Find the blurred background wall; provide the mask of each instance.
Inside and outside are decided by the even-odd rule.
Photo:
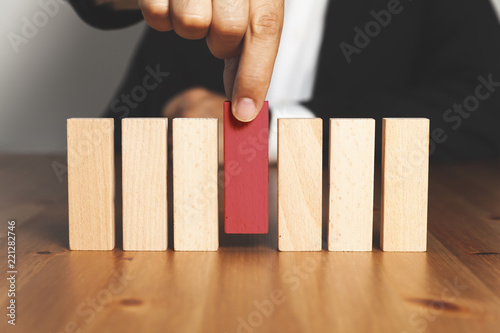
[[[109,102],[125,72],[129,61],[140,37],[146,25],[142,23],[127,29],[114,31],[101,31],[90,27],[81,21],[70,5],[61,0],[54,1],[57,5],[57,11],[46,22],[42,19],[49,16],[40,14],[45,11],[40,4],[40,0],[1,0],[0,6],[0,152],[63,152],[66,148],[66,119],[70,117],[85,117],[98,116]],[[31,25],[26,20],[33,24],[36,19],[39,26],[34,25],[36,29],[27,29],[23,35],[23,27]],[[32,38],[20,39],[16,36],[27,36]]]
[[[45,21],[40,13],[44,11],[38,0],[2,0],[0,4],[0,71],[0,152],[27,153],[64,152],[66,147],[66,119],[70,117],[87,117],[98,116],[109,102],[123,76],[134,49],[145,27],[144,22],[120,31],[99,31],[84,24],[76,15],[70,6],[61,0],[57,0],[57,11]],[[23,36],[22,28],[37,19],[38,27],[27,31],[30,38],[20,39],[16,36]],[[495,6],[500,18],[500,0],[493,0]]]

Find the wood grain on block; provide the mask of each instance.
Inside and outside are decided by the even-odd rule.
[[[322,247],[322,119],[278,119],[278,247],[280,251],[320,251]]]
[[[426,251],[427,235],[428,178],[429,142],[429,120],[422,118],[385,118],[383,122],[382,155],[382,186],[381,209],[381,248],[385,251]]]
[[[103,119],[80,118],[67,120],[68,189],[69,233],[69,246],[71,250],[112,250],[115,245],[115,207],[114,203],[115,195],[114,144],[114,124],[113,119]]]
[[[122,169],[123,233],[123,249],[130,251],[163,251],[167,249],[167,136],[168,120],[164,118],[124,118],[122,122]]]
[[[219,245],[218,234],[218,119],[209,119],[179,118],[173,120],[173,155],[174,233],[174,250],[179,251],[216,251]]]
[[[245,123],[237,120],[231,113],[231,102],[225,102],[224,107],[224,182],[225,232],[237,234],[260,234],[268,232],[268,132],[269,120],[268,105],[266,101],[259,114],[253,121]]]
[[[374,168],[375,119],[330,119],[329,174],[330,187],[329,198],[329,219],[328,250],[333,251],[372,251],[373,214]]]

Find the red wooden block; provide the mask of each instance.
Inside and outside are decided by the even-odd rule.
[[[231,112],[231,102],[224,102],[224,184],[225,190],[224,194],[225,210],[225,232],[235,234],[262,234],[268,232],[268,131],[269,123],[268,102],[266,101],[258,116],[253,121],[246,123],[238,121]]]

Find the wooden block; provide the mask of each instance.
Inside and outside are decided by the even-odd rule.
[[[333,251],[372,251],[373,216],[374,168],[375,119],[330,119],[329,169],[330,173],[328,250]]]
[[[174,250],[179,251],[217,251],[219,243],[218,238],[218,119],[211,119],[178,118],[173,120],[173,171],[174,213]]]
[[[69,236],[69,246],[71,250],[112,250],[115,245],[115,207],[114,203],[115,195],[114,144],[114,124],[113,119],[86,119],[67,119],[68,188]]]
[[[252,122],[244,123],[239,121],[232,115],[230,102],[225,102],[224,107],[224,182],[225,232],[239,234],[262,234],[268,232],[268,134],[269,120],[268,105],[266,101],[259,114]]]
[[[123,226],[123,249],[127,251],[163,251],[167,249],[167,136],[168,120],[164,118],[124,118],[122,122],[122,176]]]
[[[383,251],[426,251],[427,233],[428,178],[429,140],[429,120],[422,118],[385,118],[383,122],[382,155],[382,186],[381,209],[381,247]]]
[[[278,247],[280,251],[320,251],[322,247],[322,119],[278,119]]]

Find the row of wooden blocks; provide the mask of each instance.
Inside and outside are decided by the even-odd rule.
[[[426,251],[429,124],[429,120],[421,118],[385,118],[383,123],[381,217],[381,246],[384,251]],[[112,119],[81,119],[67,119],[68,150],[69,238],[71,250],[112,250],[115,245],[115,226],[114,128]],[[174,251],[215,251],[219,248],[218,185],[218,119],[177,118],[172,121],[173,171],[173,227]],[[167,249],[167,141],[168,121],[164,118],[125,118],[122,124],[123,249],[134,251],[161,251]],[[330,119],[329,158],[329,210],[328,251],[372,251],[374,176],[375,121],[371,119]],[[280,251],[320,251],[322,247],[322,119],[278,119],[278,247]]]

